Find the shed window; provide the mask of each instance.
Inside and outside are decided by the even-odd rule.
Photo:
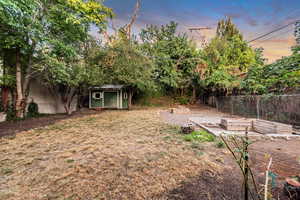
[[[102,99],[103,97],[103,93],[101,92],[94,92],[93,95],[93,99]]]
[[[123,96],[124,99],[127,99],[128,97],[127,92],[125,92]]]

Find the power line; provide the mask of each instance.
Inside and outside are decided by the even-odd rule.
[[[289,32],[294,30],[294,28],[290,28],[292,29],[289,29],[286,31],[275,35],[267,38],[263,40],[259,41],[253,41],[255,42],[259,42],[260,43],[265,42],[273,38],[277,38],[275,37],[281,36]]]
[[[295,21],[294,21],[286,25],[280,27],[274,30],[260,36],[249,41],[246,42],[250,43],[254,41],[258,40],[267,36],[273,33],[281,30],[284,29],[293,24],[295,24],[295,23],[300,21],[300,19]]]
[[[286,19],[291,18],[291,17],[295,18],[296,16],[293,17],[293,15],[298,14],[296,13],[300,12],[300,8],[296,8],[298,9],[294,9],[293,11],[289,11],[289,14],[288,15],[284,15],[280,17],[282,20],[279,21],[284,22],[284,19]],[[274,27],[274,25],[271,27],[275,28],[277,28],[275,27],[279,25],[277,23]],[[282,18],[284,17],[284,18],[283,20]]]

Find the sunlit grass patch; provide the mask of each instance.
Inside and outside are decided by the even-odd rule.
[[[158,117],[157,110],[135,110],[128,112],[111,111],[103,112],[102,117],[91,116],[66,120],[21,134],[13,140],[4,139],[0,146],[1,159],[0,164],[0,176],[4,177],[5,181],[0,182],[0,188],[7,188],[14,193],[12,197],[0,193],[0,199],[14,200],[29,199],[38,199],[34,197],[53,199],[154,199],[152,195],[162,194],[173,189],[189,178],[196,176],[209,167],[210,160],[206,149],[208,144],[203,144],[197,141],[188,143],[184,141],[180,127],[167,125]],[[16,184],[21,182],[26,179],[26,185],[33,190],[26,192]],[[104,189],[108,192],[103,193]]]
[[[184,140],[190,142],[196,141],[201,142],[211,142],[215,141],[215,136],[214,136],[211,134],[203,130],[199,131],[194,131],[191,133],[184,136]]]

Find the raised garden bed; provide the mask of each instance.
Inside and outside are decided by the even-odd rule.
[[[250,130],[252,129],[252,120],[248,119],[234,118],[224,118],[222,119],[221,120],[221,125],[224,129],[234,131],[245,131],[247,127],[249,131]]]
[[[254,120],[253,123],[253,129],[257,132],[263,134],[291,134],[293,133],[293,129],[292,125],[290,125],[274,122],[263,120]]]

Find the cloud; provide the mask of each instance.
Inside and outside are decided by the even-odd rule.
[[[255,19],[250,15],[243,9],[238,9],[240,10],[237,10],[233,12],[232,11],[230,12],[226,12],[225,11],[224,16],[230,17],[234,20],[241,20],[246,23],[243,24],[253,26],[258,26],[259,24],[258,20]]]
[[[245,18],[245,21],[251,26],[258,26],[259,25],[258,21],[253,18],[248,16],[248,17]]]
[[[300,14],[300,7],[299,0],[290,0],[286,1],[280,0],[269,0],[265,1],[259,0],[237,1],[213,0],[207,1],[191,0],[187,1],[181,0],[142,0],[141,8],[138,19],[133,27],[133,33],[138,34],[142,28],[149,24],[160,25],[166,24],[172,21],[178,22],[179,26],[179,32],[183,32],[187,33],[189,37],[200,43],[201,39],[200,34],[195,32],[191,33],[188,29],[189,26],[208,26],[214,29],[207,31],[201,31],[201,34],[205,36],[208,40],[214,37],[216,25],[219,19],[229,16],[232,17],[234,22],[239,28],[244,35],[244,38],[251,39],[275,29],[296,19]],[[257,47],[261,46],[265,48],[265,54],[271,61],[290,54],[290,47],[295,43],[291,34],[287,40],[287,37],[279,35],[277,39],[273,39],[262,42],[257,42],[253,45]],[[117,15],[115,21],[116,26],[120,27],[128,23],[133,12],[136,0],[106,0],[105,5],[113,8]]]
[[[273,62],[282,57],[291,55],[291,46],[293,46],[296,44],[295,39],[292,35],[290,35],[285,38],[280,38],[267,40],[262,42],[257,42],[252,46],[257,48],[259,47],[263,47],[264,49],[264,55],[267,59],[268,58],[269,63]]]

